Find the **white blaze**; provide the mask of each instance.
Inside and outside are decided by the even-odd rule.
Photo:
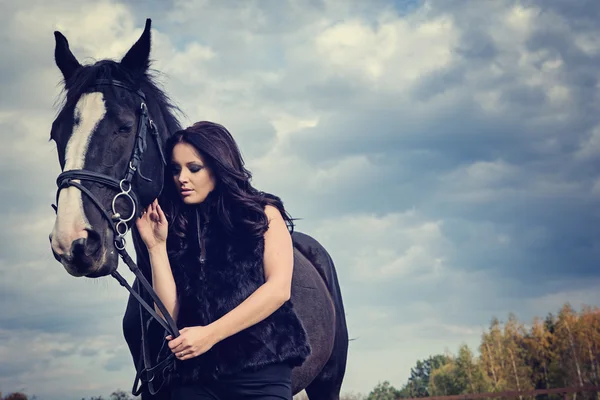
[[[106,111],[103,94],[95,92],[82,95],[75,108],[75,115],[79,120],[66,146],[64,171],[79,169],[83,169],[87,151],[93,133],[96,129],[100,121],[104,118]],[[68,253],[74,240],[88,235],[82,230],[90,225],[84,213],[81,191],[73,186],[61,190],[59,195],[57,216],[52,234],[52,247],[61,254]]]

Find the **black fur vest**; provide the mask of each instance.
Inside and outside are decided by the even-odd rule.
[[[200,325],[207,325],[218,319],[241,303],[265,282],[263,267],[264,240],[234,239],[228,237],[214,220],[212,213],[205,210],[188,219],[189,226],[197,229],[188,229],[189,252],[196,256],[184,262],[171,264],[178,292],[180,306],[177,324],[181,328]],[[171,379],[179,383],[195,382],[235,373],[244,370],[254,370],[272,363],[285,362],[295,366],[301,365],[311,352],[306,332],[289,300],[264,320],[218,343],[205,354],[185,361],[176,360],[176,368]]]

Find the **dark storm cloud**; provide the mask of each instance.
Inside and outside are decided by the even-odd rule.
[[[361,210],[393,211],[418,204],[424,215],[451,220],[444,230],[447,237],[457,242],[457,250],[450,263],[459,270],[495,270],[499,275],[522,279],[536,279],[547,273],[550,277],[597,277],[595,262],[599,255],[597,243],[599,221],[590,189],[597,175],[598,155],[582,159],[577,153],[600,121],[597,112],[597,55],[588,55],[577,49],[575,36],[568,30],[556,28],[541,16],[535,20],[531,35],[527,40],[527,51],[547,52],[549,60],[557,53],[564,64],[556,82],[565,85],[574,100],[560,108],[565,117],[558,121],[552,118],[555,112],[544,88],[523,86],[523,70],[510,69],[498,79],[465,82],[465,75],[489,66],[507,56],[486,30],[486,23],[468,23],[476,12],[462,13],[463,8],[435,3],[440,12],[450,13],[460,29],[465,27],[454,64],[421,79],[412,93],[415,101],[426,101],[449,91],[456,94],[438,112],[424,116],[414,112],[411,102],[403,102],[402,97],[381,99],[374,108],[360,108],[373,102],[367,97],[353,105],[351,101],[328,104],[334,112],[317,126],[292,137],[286,148],[318,167],[354,154],[376,154],[387,161],[377,176],[365,179],[359,170],[351,186],[340,183],[333,193],[327,193],[330,206],[322,207],[323,215],[340,214]],[[454,181],[433,181],[432,177],[479,162],[495,162],[499,160],[507,163],[516,171],[499,182],[476,184],[471,189],[462,185],[468,175],[456,176]],[[511,238],[510,247],[482,243],[477,221],[493,221],[498,232]],[[490,114],[484,111],[472,96],[483,87],[498,90],[501,113]],[[578,33],[597,34],[597,26],[577,23]],[[484,200],[470,201],[467,194],[490,193]],[[460,235],[468,235],[463,245],[459,241]],[[592,16],[598,7],[590,5]],[[492,9],[482,15],[494,14]]]
[[[600,17],[600,3],[589,0],[571,4],[556,0],[541,1],[537,0],[525,0],[523,3],[530,6],[534,6],[540,8],[542,14],[554,13],[561,17],[561,22],[569,26],[574,30],[588,32],[593,31],[597,29],[597,22]]]

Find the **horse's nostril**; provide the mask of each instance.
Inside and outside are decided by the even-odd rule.
[[[84,255],[85,255],[86,241],[88,240],[85,238],[80,238],[73,241],[71,247],[71,254],[73,258],[78,258]]]
[[[70,255],[69,259],[69,263],[72,269],[78,273],[83,274],[87,273],[93,264],[93,258],[88,255],[88,238],[81,238],[72,242]]]
[[[86,228],[87,234],[88,235],[86,245],[86,255],[94,255],[100,250],[102,242],[100,234],[95,231],[96,230]]]

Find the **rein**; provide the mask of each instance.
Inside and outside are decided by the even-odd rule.
[[[176,357],[171,353],[155,365],[151,367],[150,356],[146,335],[151,319],[145,324],[142,310],[142,306],[174,339],[180,335],[176,324],[144,275],[125,249],[126,245],[125,237],[130,229],[129,225],[140,209],[139,199],[132,190],[132,180],[136,172],[144,181],[152,182],[138,170],[147,146],[147,136],[149,132],[158,148],[163,166],[166,167],[166,162],[157,128],[153,121],[149,118],[145,95],[141,90],[137,90],[118,80],[97,79],[91,88],[103,85],[115,86],[126,89],[138,95],[142,100],[138,110],[139,118],[134,147],[126,171],[120,180],[107,175],[83,169],[63,171],[58,177],[56,182],[58,187],[56,198],[57,205],[60,191],[65,188],[72,186],[77,188],[89,198],[108,222],[114,234],[114,245],[121,258],[138,279],[144,289],[150,296],[162,314],[162,318],[141,295],[141,289],[138,284],[138,291],[133,289],[116,269],[110,274],[119,282],[121,286],[125,287],[138,302],[140,307],[142,349],[132,390],[132,395],[137,396],[142,393],[144,385],[148,386],[149,392],[154,396],[162,387],[167,378],[167,374],[173,370],[175,364],[170,362]],[[92,192],[81,184],[82,179],[88,181],[109,186],[119,192],[112,198],[111,210],[106,210]],[[121,197],[125,199],[132,205],[131,215],[124,217],[116,209],[116,201]],[[159,387],[155,388],[154,380],[157,373],[161,373],[163,379]],[[51,205],[57,211],[57,206]]]

